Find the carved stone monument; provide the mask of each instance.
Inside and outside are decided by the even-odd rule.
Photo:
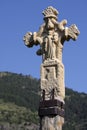
[[[62,53],[64,42],[64,41],[68,41],[71,39],[76,40],[80,32],[79,31],[75,24],[71,25],[70,27],[66,27],[67,21],[65,19],[60,22],[57,21],[57,16],[59,13],[56,9],[51,6],[47,7],[42,13],[44,16],[44,22],[40,27],[38,32],[33,32],[35,33],[30,32],[26,33],[26,34],[24,37],[24,41],[26,46],[29,47],[33,47],[33,45],[40,45],[40,46],[39,50],[36,51],[37,55],[42,55],[41,74],[41,80],[40,84],[41,90],[41,98],[38,111],[40,118],[40,130],[62,130],[62,126],[64,122],[64,103],[65,93],[64,74],[64,66],[62,62]]]

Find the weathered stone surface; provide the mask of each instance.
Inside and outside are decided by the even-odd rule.
[[[71,39],[76,40],[80,32],[79,31],[76,25],[74,24],[69,27],[66,27],[67,21],[66,19],[65,19],[60,22],[57,21],[57,16],[59,13],[56,9],[51,6],[47,7],[42,13],[44,16],[44,22],[40,27],[38,32],[33,32],[35,33],[30,32],[26,33],[26,34],[24,37],[24,41],[26,46],[29,47],[33,47],[33,45],[40,45],[40,49],[36,51],[37,55],[42,55],[41,73],[41,101],[49,101],[57,99],[64,103],[65,93],[64,74],[64,66],[62,62],[62,54],[63,46],[65,41],[69,41]],[[61,110],[60,113],[62,112],[62,108],[58,106],[55,107],[55,106],[43,108],[42,109],[40,105],[39,113],[40,115],[40,130],[62,130],[62,126],[64,122],[64,118],[58,112],[58,110]],[[43,111],[44,113],[44,114],[42,113]]]
[[[51,61],[49,62],[50,61],[43,63],[41,66],[41,87],[42,93],[44,89],[45,91],[45,100],[46,100],[52,99],[53,95],[55,99],[60,99],[58,98],[63,99],[64,99],[65,95],[65,91],[64,78],[64,68],[63,64],[57,61]],[[54,91],[54,96],[52,92]]]
[[[41,130],[62,130],[62,126],[64,122],[64,118],[59,116],[60,115],[58,115],[54,117],[48,116],[44,117],[41,119],[42,125],[43,126]]]
[[[54,8],[50,6],[51,7],[46,8],[43,12],[44,16],[44,22],[40,27],[38,32],[33,32],[35,33],[30,32],[26,33],[26,35],[24,37],[24,41],[26,46],[31,47],[34,45],[38,45],[38,44],[40,45],[40,49],[37,51],[37,55],[42,55],[43,61],[43,62],[47,61],[51,59],[56,60],[60,60],[58,61],[62,62],[62,51],[64,43],[64,41],[72,39],[75,40],[77,39],[77,37],[79,34],[80,33],[76,25],[74,24],[69,27],[65,27],[67,23],[67,19],[66,21],[65,19],[60,22],[57,21],[57,19],[58,11]]]

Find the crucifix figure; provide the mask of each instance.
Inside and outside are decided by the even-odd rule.
[[[79,31],[75,24],[74,24],[69,27],[65,27],[67,23],[67,20],[65,19],[60,22],[57,21],[57,16],[59,13],[56,9],[50,6],[49,7],[45,9],[42,13],[44,16],[44,22],[40,27],[38,32],[33,32],[35,33],[30,32],[26,33],[26,35],[24,37],[24,41],[26,46],[31,47],[33,47],[33,45],[40,45],[40,49],[36,52],[38,56],[39,55],[42,55],[43,59],[43,62],[49,60],[59,60],[61,63],[62,57],[62,51],[64,43],[65,40],[69,41],[71,39],[76,40],[79,33]]]
[[[39,107],[39,115],[41,120],[40,123],[40,130],[62,130],[62,125],[64,122],[64,102],[65,94],[64,75],[64,66],[62,62],[62,54],[63,46],[65,41],[69,41],[71,39],[76,40],[80,32],[79,31],[76,25],[74,24],[69,27],[66,27],[67,21],[66,19],[65,19],[58,23],[57,16],[59,13],[56,9],[51,6],[47,7],[42,13],[44,16],[44,22],[40,27],[38,32],[33,32],[35,33],[30,32],[26,33],[26,34],[24,37],[24,41],[26,46],[28,47],[32,47],[35,45],[40,45],[40,47],[37,51],[36,54],[38,55],[42,55],[41,74],[41,80],[40,84],[41,90],[41,99]]]

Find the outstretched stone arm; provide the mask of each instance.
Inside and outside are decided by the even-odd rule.
[[[65,31],[65,36],[67,41],[69,41],[71,39],[76,40],[78,36],[80,33],[80,32],[75,24],[71,25],[68,29],[66,26]]]
[[[23,40],[26,46],[29,47],[33,47],[33,45],[37,45],[40,44],[41,46],[42,42],[42,37],[44,30],[45,23],[44,25],[43,23],[40,27],[38,32],[33,32],[35,33],[29,32],[28,32],[24,35]]]
[[[27,47],[33,47],[33,45],[37,45],[37,44],[34,39],[35,39],[36,35],[36,31],[35,33],[29,32],[28,32],[24,35],[23,40],[24,42]]]

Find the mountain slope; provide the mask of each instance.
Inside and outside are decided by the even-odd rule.
[[[65,104],[66,104],[65,111],[65,125],[64,125],[66,129],[63,130],[66,130],[68,129],[73,130],[87,130],[87,94],[83,93],[79,93],[74,91],[70,89],[66,89],[66,93]]]
[[[3,108],[2,110],[1,107],[0,108],[0,113],[1,111],[0,118],[0,122],[5,122],[3,121],[10,123],[14,123],[18,124],[18,120],[21,124],[22,123],[25,121],[26,122],[36,123],[35,124],[39,122],[39,119],[37,113],[40,96],[39,93],[40,88],[39,86],[40,82],[38,79],[31,77],[33,76],[27,75],[18,74],[7,72],[0,72],[0,105]],[[83,93],[79,93],[72,90],[73,89],[66,88],[65,109],[65,123],[63,127],[63,130],[87,130],[87,94]],[[13,113],[17,113],[15,114],[11,114],[16,116],[11,117],[10,110],[11,109]],[[8,107],[8,104],[10,104],[11,107]],[[22,115],[22,116],[23,117],[17,116],[18,115]],[[11,121],[5,119],[11,119]],[[20,111],[18,111],[16,110],[20,109]],[[3,119],[2,121],[2,117],[3,115]],[[20,118],[21,118],[21,122],[20,122]],[[23,116],[23,115],[26,115],[27,116]],[[3,111],[4,108],[4,110],[4,113]],[[8,113],[7,115],[5,114]],[[37,126],[36,129],[38,128]],[[22,110],[22,114],[21,112]],[[17,128],[15,129],[17,130]],[[8,130],[10,130],[9,128]],[[7,116],[8,115],[10,116]]]
[[[29,75],[30,76],[23,76],[22,74],[18,74],[6,72],[2,73],[0,73],[0,98],[4,100],[6,102],[13,102],[17,105],[22,106],[24,106],[31,109],[32,111],[36,111],[36,109],[38,109],[39,98],[38,94],[39,86],[39,80],[36,79]]]

